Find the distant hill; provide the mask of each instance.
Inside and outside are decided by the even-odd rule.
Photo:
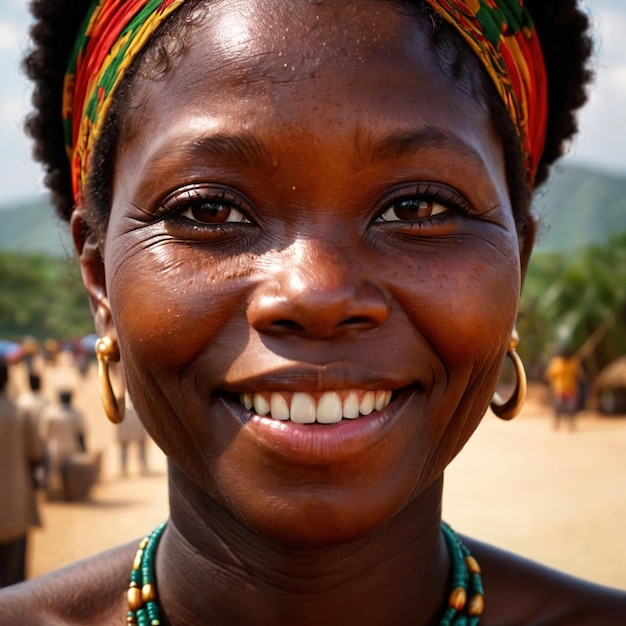
[[[39,197],[31,200],[0,206],[0,250],[28,253],[44,253],[56,256],[68,256],[72,254],[73,247],[69,233],[68,225],[64,223],[57,217],[46,197]]]
[[[567,251],[576,249],[592,243],[604,243],[610,236],[626,231],[626,175],[613,174],[587,167],[569,163],[555,168],[549,181],[535,198],[534,207],[542,222],[537,246],[540,251]],[[72,250],[67,226],[58,220],[46,199],[41,197],[15,204],[0,206],[0,250],[31,252],[42,252],[66,257]]]
[[[534,210],[539,215],[541,222],[537,244],[538,249],[544,251],[570,251],[592,243],[602,243],[612,236],[626,231],[626,174],[614,174],[591,168],[569,163],[556,166],[548,182],[536,195],[534,202]]]

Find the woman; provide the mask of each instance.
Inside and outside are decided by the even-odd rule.
[[[129,575],[137,545],[128,545],[27,585],[2,598],[2,623],[139,624],[617,624],[626,612],[626,594],[584,583],[457,535],[440,521],[443,470],[472,434],[490,403],[507,351],[522,374],[512,338],[523,272],[532,247],[535,224],[529,212],[530,196],[575,129],[573,111],[584,102],[589,48],[586,19],[572,1],[440,2],[361,0],[247,0],[97,3],[76,36],[87,9],[83,2],[34,2],[36,48],[26,64],[37,84],[37,111],[29,123],[59,211],[70,223],[98,331],[102,394],[111,420],[122,418],[109,381],[109,363],[120,358],[129,393],[142,422],[169,458],[170,520],[141,546]],[[521,379],[513,399],[492,405],[505,418],[519,408],[524,385]],[[63,93],[66,139],[57,119]]]

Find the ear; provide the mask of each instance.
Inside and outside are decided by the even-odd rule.
[[[538,221],[536,216],[530,211],[527,223],[525,226],[523,234],[520,237],[520,251],[521,273],[522,284],[523,284],[526,274],[532,250],[533,250],[538,227]]]
[[[95,329],[99,336],[107,335],[116,338],[116,333],[112,321],[110,306],[107,295],[105,269],[102,253],[103,243],[98,230],[93,228],[86,216],[86,211],[81,207],[77,207],[72,214],[70,225],[73,241],[78,257],[83,283],[87,291],[91,310],[94,317]]]

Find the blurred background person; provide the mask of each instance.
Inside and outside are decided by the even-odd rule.
[[[72,404],[72,392],[68,390],[60,390],[58,396],[58,403],[51,403],[43,409],[40,419],[40,432],[45,442],[48,461],[48,475],[46,492],[49,499],[68,498],[67,482],[67,471],[66,467],[75,454],[86,451],[84,417]]]
[[[125,402],[125,417],[123,422],[117,426],[116,430],[120,454],[120,462],[121,472],[123,476],[128,476],[128,466],[129,448],[132,447],[136,448],[137,458],[142,475],[148,475],[148,468],[146,452],[146,444],[147,436],[145,428],[139,419],[133,406],[130,398],[127,394]]]
[[[546,373],[546,377],[550,385],[555,418],[554,427],[559,429],[561,418],[565,417],[571,431],[575,430],[577,413],[581,407],[581,393],[585,379],[580,359],[569,346],[563,346],[550,361]]]
[[[1,360],[0,365],[0,588],[26,580],[27,533],[30,526],[40,524],[35,495],[35,482],[33,478],[33,468],[42,463],[43,447],[31,420],[7,395],[8,366]]]
[[[31,423],[31,427],[35,432],[40,433],[40,420],[41,414],[45,406],[49,404],[49,400],[44,396],[41,390],[42,383],[40,374],[32,372],[28,374],[28,390],[18,396],[16,404],[24,412],[25,416]],[[41,463],[36,466],[33,474],[38,488],[44,488],[46,483],[48,466],[47,459],[45,452],[45,446],[43,446],[44,451]]]

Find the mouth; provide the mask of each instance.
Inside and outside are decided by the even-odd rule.
[[[393,392],[389,390],[365,390],[353,389],[310,393],[301,391],[295,392],[274,391],[251,393],[242,393],[238,396],[240,404],[248,411],[259,416],[279,421],[289,421],[299,424],[335,424],[345,420],[354,420],[386,408],[391,401]]]

